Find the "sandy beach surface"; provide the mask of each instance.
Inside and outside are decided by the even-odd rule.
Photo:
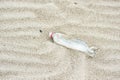
[[[120,0],[0,0],[0,80],[120,80]],[[48,37],[48,33],[52,31],[55,32],[60,32],[65,34],[70,37],[83,40],[90,46],[95,46],[99,49],[95,57],[91,58],[84,54],[84,53],[69,49],[56,44]],[[39,31],[42,30],[42,32]]]

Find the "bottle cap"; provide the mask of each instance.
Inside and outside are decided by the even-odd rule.
[[[53,38],[53,34],[55,33],[51,32],[49,34],[50,39],[51,38]]]

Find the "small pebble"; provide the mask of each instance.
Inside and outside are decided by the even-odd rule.
[[[74,2],[74,4],[77,4],[77,2]]]
[[[42,33],[42,30],[39,31]]]

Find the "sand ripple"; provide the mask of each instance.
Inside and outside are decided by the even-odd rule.
[[[92,1],[86,0],[8,0],[0,0],[0,80],[57,80],[120,80],[120,63],[119,65],[120,59],[120,4],[120,0],[90,0]],[[81,39],[87,42],[91,47],[91,45],[98,46],[99,50],[94,58],[90,58],[79,52],[65,48],[54,43],[48,37],[48,33],[51,31],[64,33],[70,37]],[[40,29],[44,31],[41,34],[39,31]]]

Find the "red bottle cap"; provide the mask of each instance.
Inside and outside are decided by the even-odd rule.
[[[53,34],[55,33],[51,32],[49,34],[50,39],[51,38],[53,38]]]

